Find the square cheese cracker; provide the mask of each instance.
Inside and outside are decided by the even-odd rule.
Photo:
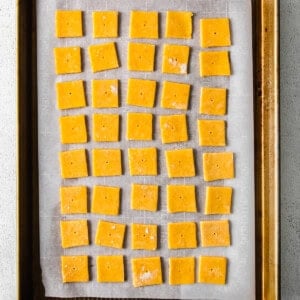
[[[231,70],[229,56],[229,52],[227,51],[206,51],[204,52],[200,52],[199,56],[200,70],[200,75],[201,77],[212,76],[230,76],[231,74]]]
[[[231,44],[230,28],[229,19],[227,18],[213,18],[209,19],[201,19],[200,22],[200,46],[204,48],[209,47],[219,47],[230,46]]]
[[[203,153],[203,176],[205,181],[211,181],[225,179],[229,179],[234,178],[234,154],[231,152],[218,152],[214,153]]]
[[[93,130],[92,131],[93,140],[97,142],[115,142],[119,140],[119,115],[117,114],[93,114],[92,119]]]
[[[94,45],[90,45],[88,48],[89,57],[92,71],[93,73],[107,70],[115,69],[119,67],[118,57],[117,55],[116,46],[114,42],[107,42],[109,43],[105,43]]]
[[[198,120],[198,124],[199,144],[201,146],[225,146],[226,144],[226,124],[224,120]]]
[[[61,47],[59,48],[54,48],[55,68],[55,73],[58,74],[67,74],[78,73],[82,72],[81,61],[81,51],[80,47]]]
[[[202,87],[201,90],[200,102],[199,111],[200,114],[215,115],[225,115],[226,113],[226,106],[227,108],[226,101],[226,89],[224,88],[218,88]]]
[[[163,144],[169,143],[180,142],[185,142],[188,140],[187,123],[186,117],[185,113],[180,115],[167,115],[161,116],[159,117],[160,123],[161,139]]]
[[[158,186],[156,185],[144,184],[132,184],[131,187],[131,209],[137,210],[141,210],[152,211],[152,212],[157,211],[158,201]]]
[[[195,283],[195,258],[193,257],[172,257],[170,258],[169,259],[169,284],[172,285],[187,284],[191,284]]]
[[[86,106],[86,102],[84,89],[84,85],[82,80],[78,80],[74,81],[56,82],[56,89],[57,105],[58,109],[67,109],[84,107]]]
[[[79,143],[86,143],[87,141],[87,132],[85,119],[85,115],[70,115],[68,116],[64,116],[60,117],[59,121],[60,123],[60,139],[62,144]]]
[[[55,14],[55,27],[56,31],[55,33],[56,37],[60,38],[73,37],[79,37],[83,36],[82,23],[82,11],[78,10],[57,10]]]
[[[188,212],[197,212],[196,199],[195,186],[193,185],[167,185],[167,210],[169,213]]]
[[[73,178],[86,177],[88,176],[88,172],[86,154],[86,150],[84,149],[77,149],[75,150],[71,150],[60,152],[60,159],[61,177],[64,178]]]
[[[88,225],[87,220],[63,220],[65,221],[60,221],[61,239],[61,243],[63,248],[67,248],[79,246],[85,246],[89,244],[88,227]]]
[[[126,103],[129,105],[144,107],[150,108],[154,106],[155,101],[156,89],[156,81],[152,80],[130,78],[128,81],[127,92],[127,96]]]
[[[132,224],[131,225],[131,248],[135,250],[156,250],[157,248],[157,225],[153,224],[138,224],[134,223]]]
[[[166,44],[165,44],[163,48],[163,54],[162,73],[177,74],[187,74],[188,72],[189,50],[190,52],[189,46],[184,45]]]
[[[173,38],[190,39],[192,36],[192,18],[193,14],[192,12],[182,11],[167,11],[166,16],[166,26],[165,37],[168,38]]]
[[[145,140],[149,141],[152,140],[152,132],[153,126],[152,122],[153,118],[153,115],[149,113],[138,113],[130,112],[128,113],[127,114],[127,123],[126,136],[127,140]]]
[[[118,12],[116,11],[93,11],[92,13],[93,25],[93,37],[96,38],[113,38],[118,36]]]
[[[63,186],[61,187],[60,188],[60,196],[61,210],[61,214],[82,214],[87,213],[87,187],[85,186]]]
[[[155,45],[153,44],[130,42],[128,44],[127,66],[127,67],[129,71],[139,71],[150,72],[154,70],[155,54]]]
[[[94,213],[108,215],[117,215],[119,214],[120,204],[120,187],[110,186],[94,186],[93,189],[92,199],[91,212]]]
[[[230,246],[230,230],[229,221],[227,220],[210,220],[208,221],[201,221],[200,223],[201,239],[201,246],[204,247],[226,247]]]
[[[95,108],[115,108],[119,106],[118,91],[118,80],[116,79],[94,79],[96,80],[92,80],[92,107]]]
[[[157,149],[155,148],[130,148],[128,149],[129,171],[131,176],[146,176],[157,175]]]
[[[77,282],[87,282],[89,281],[88,260],[88,256],[83,255],[77,256],[61,256],[61,266],[62,280],[64,283]]]
[[[189,148],[185,149],[175,150],[166,150],[165,153],[167,168],[168,177],[170,178],[181,177],[191,177],[195,176],[195,167],[194,160],[193,149]]]
[[[122,175],[121,151],[120,149],[112,149],[109,148],[105,149],[93,149],[92,152],[92,172],[93,176],[118,176]]]
[[[198,248],[197,247],[196,226],[196,222],[177,222],[175,223],[168,223],[168,248],[171,249]]]
[[[125,224],[110,222],[102,220],[101,219],[98,223],[96,235],[95,240],[95,244],[101,246],[110,247],[119,249],[123,248],[123,244],[124,240],[126,226]]]
[[[135,258],[131,259],[132,274],[133,278],[132,277],[134,287],[138,287],[163,284],[161,283],[163,282],[162,275],[161,258],[159,257],[142,257],[138,258]]]
[[[158,17],[158,12],[152,11],[131,11],[130,16],[130,24],[129,37],[132,38],[140,38],[157,39],[159,34]]]
[[[207,186],[206,189],[205,211],[205,214],[230,214],[231,210],[232,194],[233,190],[232,187],[222,186]]]
[[[190,86],[189,84],[176,82],[165,81],[164,80],[163,85],[161,100],[161,106],[162,108],[171,109],[180,109],[185,110],[188,108],[190,91]]]
[[[200,256],[199,259],[199,268],[198,281],[199,283],[208,284],[215,284],[224,285],[226,282],[227,265],[227,261],[226,257],[208,256]]]
[[[102,256],[97,256],[97,282],[108,283],[124,282],[125,278],[124,259],[125,258],[121,255],[100,255]]]

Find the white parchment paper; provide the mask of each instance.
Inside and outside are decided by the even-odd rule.
[[[38,27],[38,110],[39,152],[40,245],[42,276],[46,296],[67,297],[89,296],[94,297],[212,299],[255,299],[254,221],[253,94],[251,11],[251,1],[241,0],[87,0],[37,0]],[[219,49],[229,49],[233,75],[229,77],[218,77],[200,78],[198,56],[200,50],[199,41],[199,19],[206,17],[230,17],[233,46]],[[86,148],[90,159],[90,149],[107,147],[112,148],[119,147],[123,150],[124,176],[105,178],[92,177],[76,179],[61,180],[58,156],[59,151],[80,148]],[[228,185],[234,187],[232,214],[228,216],[204,216],[205,187],[209,184],[203,181],[202,170],[202,152],[233,151],[235,155],[235,165],[236,179],[214,182],[210,185]],[[66,216],[60,215],[59,190],[60,185],[88,185],[91,194],[93,185],[113,185],[122,187],[121,214],[115,217],[91,214]],[[150,42],[156,44],[156,55],[155,72],[142,73],[126,71],[126,62],[130,11],[134,9],[143,10],[154,10],[160,12],[160,40],[139,40],[143,42]],[[89,132],[91,136],[91,115],[96,112],[121,113],[121,141],[116,143],[97,143],[90,141],[83,145],[60,145],[58,120],[60,115],[87,114]],[[161,80],[184,82],[192,84],[189,110],[187,111],[190,139],[187,143],[161,145],[158,116],[164,114],[185,113],[185,111],[163,110],[160,106]],[[228,257],[227,283],[223,286],[200,284],[181,286],[168,286],[168,257],[181,256],[195,256],[197,260],[200,255],[219,255]],[[224,117],[214,117],[227,120],[227,146],[223,148],[205,147],[198,147],[197,119],[213,118],[198,115],[200,90],[201,86],[224,87],[228,88],[228,114]],[[130,227],[127,226],[124,249],[118,250],[93,245],[98,219],[127,223],[152,223],[159,224],[159,249],[155,251],[139,251],[130,249]],[[163,285],[135,288],[132,285],[130,258],[144,256],[161,256],[163,264],[163,277],[164,281]],[[166,185],[171,183],[195,184],[197,188],[198,213],[166,214]],[[159,149],[159,177],[129,177],[127,149],[131,147],[147,147],[154,146]],[[129,77],[153,79],[159,81],[155,108],[151,109],[126,106],[125,101],[127,81]],[[166,174],[164,150],[192,147],[194,151],[197,173],[197,177],[182,179],[169,179]],[[230,220],[232,246],[224,248],[202,248],[199,242],[199,221],[209,219],[226,219]],[[56,107],[55,82],[84,79],[88,106],[82,109],[59,111]],[[189,67],[188,75],[162,75],[161,70],[162,47],[163,43],[186,44],[192,46]],[[91,79],[118,78],[121,84],[120,91],[120,109],[91,109]],[[166,224],[171,221],[197,221],[198,241],[198,249],[173,250],[167,250]],[[155,114],[154,138],[153,142],[128,142],[125,138],[125,115],[129,111],[151,112]],[[78,219],[85,218],[89,220],[91,246],[62,249],[60,241],[59,221],[63,219]],[[126,282],[119,284],[101,284],[96,281],[96,256],[101,254],[121,254],[125,256]],[[92,73],[87,52],[88,45],[107,41],[116,41],[120,65],[119,69],[96,73]],[[56,9],[83,9],[84,37],[60,39],[54,38],[54,15]],[[62,284],[60,269],[60,255],[90,255],[90,283]],[[156,213],[130,210],[130,183],[155,183],[160,185],[159,209]],[[193,39],[189,40],[164,39],[165,15],[166,10],[187,10],[193,12]],[[53,47],[74,45],[82,48],[83,73],[78,74],[56,76],[54,72]],[[116,10],[120,12],[119,25],[120,38],[112,39],[93,39],[92,34],[92,19],[91,15],[93,10]]]

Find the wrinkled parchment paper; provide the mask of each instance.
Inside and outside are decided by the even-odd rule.
[[[42,276],[46,296],[67,297],[89,296],[94,297],[165,298],[200,299],[254,299],[254,211],[253,124],[251,8],[250,1],[232,0],[104,0],[37,0],[38,27],[38,105],[39,153],[40,245]],[[192,84],[188,116],[190,140],[186,143],[165,145],[161,145],[158,118],[155,118],[154,142],[126,142],[125,137],[125,115],[127,111],[147,111],[157,115],[178,113],[178,111],[164,110],[160,108],[159,102],[162,84],[158,83],[158,92],[155,109],[148,109],[125,106],[126,85],[128,77],[185,82]],[[87,114],[88,126],[91,135],[91,113],[105,111],[91,108],[91,79],[119,78],[121,82],[121,107],[117,109],[106,109],[105,113],[116,112],[121,113],[121,141],[117,143],[96,143],[91,141],[83,145],[60,145],[58,121],[60,115],[77,114]],[[126,71],[126,62],[130,9],[159,11],[160,15],[160,37],[164,36],[166,10],[187,10],[193,12],[193,39],[187,41],[166,39],[142,40],[156,44],[156,61],[155,72],[143,73]],[[233,45],[229,48],[233,75],[227,78],[223,77],[200,78],[198,61],[199,45],[199,19],[205,17],[229,17],[231,22],[231,30]],[[85,147],[90,155],[91,148],[112,147],[119,147],[123,150],[124,175],[119,177],[105,178],[90,177],[86,178],[61,180],[58,156],[59,151]],[[215,182],[211,185],[231,185],[234,189],[232,214],[228,216],[204,216],[205,185],[202,175],[202,153],[208,151],[224,151],[234,151],[236,179]],[[65,216],[60,215],[59,190],[60,185],[86,185],[91,189],[96,184],[122,186],[121,212],[120,216],[112,217],[92,214]],[[228,146],[223,148],[205,147],[199,148],[198,143],[196,120],[201,117],[198,113],[200,86],[228,87],[228,113],[226,117]],[[167,261],[169,256],[194,256],[198,259],[199,255],[219,255],[228,257],[227,284],[223,286],[200,284],[177,286],[168,285]],[[124,250],[111,249],[97,246],[93,244],[98,219],[109,220],[129,224],[133,222],[159,224],[159,249],[156,251],[130,250],[130,227],[127,227]],[[164,285],[137,288],[132,287],[130,258],[142,256],[162,256]],[[151,145],[159,148],[159,177],[129,177],[127,151],[128,147],[142,147]],[[166,183],[176,183],[195,184],[197,188],[198,213],[166,214]],[[63,111],[56,110],[55,81],[85,79],[88,107],[80,109]],[[165,149],[181,148],[194,147],[197,177],[182,179],[167,179],[164,154]],[[230,218],[232,246],[225,248],[202,248],[199,244],[199,220]],[[161,75],[162,43],[184,43],[192,46],[188,75]],[[185,220],[196,221],[198,228],[198,249],[167,250],[166,223]],[[106,41],[116,41],[121,68],[105,72],[91,73],[86,46]],[[78,219],[85,218],[89,220],[91,245],[63,250],[60,244],[59,221],[63,219]],[[121,254],[125,255],[126,282],[119,284],[101,284],[96,281],[96,256],[101,254]],[[84,11],[84,37],[60,39],[54,37],[54,15],[56,9],[80,9]],[[90,256],[90,283],[62,284],[60,269],[60,256],[82,254]],[[160,185],[159,209],[156,213],[130,210],[130,185],[130,183],[156,183]],[[72,46],[82,46],[83,72],[78,74],[56,76],[54,72],[53,47]],[[120,37],[115,39],[93,39],[92,32],[91,12],[95,10],[116,10],[120,12]],[[200,118],[211,118],[206,115]]]

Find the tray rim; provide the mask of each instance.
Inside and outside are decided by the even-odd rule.
[[[279,31],[278,0],[252,0],[253,28],[254,82],[255,148],[255,203],[256,283],[256,299],[280,299],[279,246],[279,123],[279,78],[278,37]],[[19,137],[17,147],[18,176],[17,188],[18,192],[17,201],[17,272],[18,276],[17,293],[19,299],[39,299],[43,293],[39,263],[35,258],[39,256],[38,217],[32,212],[38,208],[38,190],[37,185],[38,177],[37,136],[37,127],[36,118],[37,114],[36,67],[36,27],[35,14],[36,0],[24,0],[17,3],[17,20],[18,24],[17,49],[18,98],[17,123]],[[28,245],[28,239],[33,242]],[[30,173],[32,178],[27,178]]]

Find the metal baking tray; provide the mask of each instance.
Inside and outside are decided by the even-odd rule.
[[[279,105],[278,70],[278,4],[276,0],[258,0],[253,2],[254,85],[255,145],[255,170],[256,214],[255,218],[256,230],[256,299],[276,299],[280,298],[279,289],[279,192],[279,146],[278,139],[279,135],[278,114]],[[37,47],[36,36],[36,0],[24,0],[18,2],[18,128],[19,132],[18,151],[18,277],[18,294],[20,299],[56,299],[54,298],[45,298],[41,278],[41,271],[39,263],[38,171],[37,132],[37,72],[36,51]]]

